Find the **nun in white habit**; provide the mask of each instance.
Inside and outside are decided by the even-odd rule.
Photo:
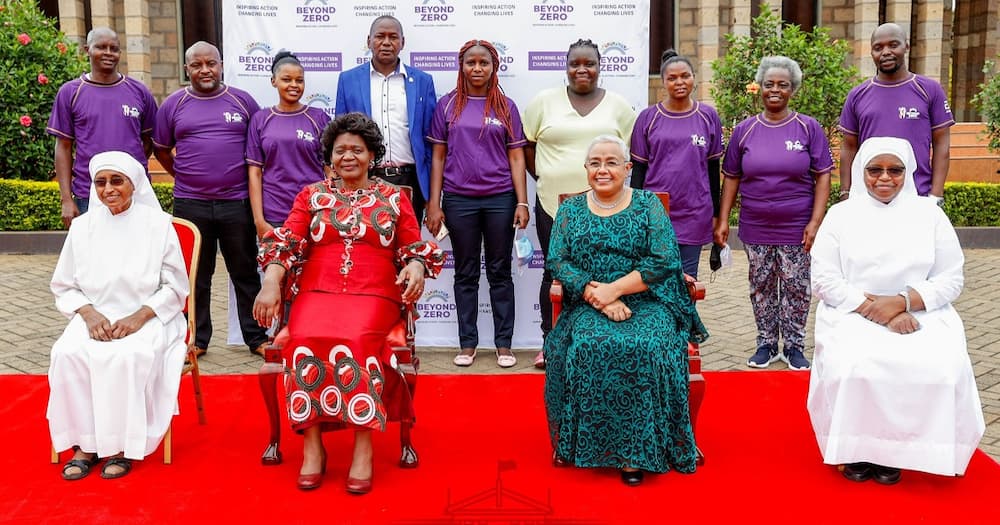
[[[909,142],[895,138],[870,138],[862,144],[852,165],[850,199],[831,208],[819,230],[811,252],[813,293],[819,300],[815,328],[815,352],[807,406],[825,464],[846,464],[843,476],[855,481],[873,480],[887,485],[899,481],[901,468],[948,476],[963,475],[985,429],[975,378],[967,350],[963,323],[951,303],[962,293],[964,256],[950,221],[932,199],[918,196],[912,179],[916,164]]]
[[[101,474],[108,479],[128,474],[133,459],[140,460],[156,449],[177,410],[177,395],[185,352],[186,323],[182,311],[190,286],[179,244],[170,216],[162,211],[141,164],[125,152],[105,152],[95,155],[88,166],[92,180],[89,211],[73,220],[51,282],[57,309],[71,320],[52,348],[49,373],[50,395],[47,411],[52,442],[56,450],[75,449],[74,458],[64,466],[62,477],[69,480],[83,478],[99,458],[110,457]]]

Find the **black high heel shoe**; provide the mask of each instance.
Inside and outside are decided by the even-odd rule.
[[[637,486],[641,484],[644,478],[644,474],[642,470],[630,471],[621,470],[621,478],[622,482],[628,486]]]

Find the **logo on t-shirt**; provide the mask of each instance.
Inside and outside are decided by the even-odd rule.
[[[484,125],[489,125],[503,127],[503,123],[499,119],[492,117],[484,117]]]
[[[692,145],[699,147],[705,147],[707,143],[706,137],[696,134],[691,134]]]
[[[303,140],[307,142],[314,142],[314,137],[312,133],[308,131],[304,131],[298,128],[296,131],[297,138]]]
[[[235,112],[225,112],[223,113],[226,123],[243,123],[244,119],[241,113]]]
[[[124,103],[122,106],[123,115],[127,117],[136,118],[140,118],[140,113],[138,109],[130,106]]]
[[[793,141],[789,140],[785,140],[786,151],[802,151],[805,149],[803,144],[798,140]]]
[[[920,119],[920,113],[917,109],[912,107],[908,108],[902,106],[898,108],[899,118],[904,120],[911,119]]]

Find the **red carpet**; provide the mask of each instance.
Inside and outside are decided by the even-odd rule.
[[[641,488],[625,488],[614,471],[552,468],[543,410],[541,375],[477,376],[421,376],[418,392],[419,423],[414,431],[422,466],[415,470],[396,469],[398,426],[377,437],[375,491],[364,497],[348,496],[342,488],[349,463],[349,433],[326,434],[325,443],[330,457],[324,486],[308,494],[293,488],[301,458],[300,439],[283,430],[285,464],[263,468],[258,461],[266,439],[263,408],[254,376],[214,376],[204,378],[208,425],[199,427],[187,377],[182,387],[182,413],[174,422],[174,464],[164,466],[159,452],[139,464],[122,480],[102,480],[96,472],[76,483],[59,479],[60,466],[48,464],[49,443],[44,413],[48,387],[43,376],[0,376],[0,389],[8,400],[0,415],[6,426],[0,437],[0,523],[58,522],[73,523],[452,523],[476,521],[482,523],[668,523],[694,519],[701,523],[1000,523],[1000,504],[994,498],[1000,485],[1000,466],[978,451],[964,478],[945,478],[910,472],[895,486],[848,482],[832,467],[822,465],[804,406],[808,375],[788,372],[708,372],[708,391],[697,431],[708,463],[693,475],[648,475]]]

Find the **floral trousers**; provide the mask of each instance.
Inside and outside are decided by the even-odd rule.
[[[768,346],[776,351],[779,337],[784,337],[785,348],[803,350],[811,296],[810,285],[810,256],[801,245],[781,245],[745,244],[749,265],[749,278],[750,298],[758,331],[757,347]]]

